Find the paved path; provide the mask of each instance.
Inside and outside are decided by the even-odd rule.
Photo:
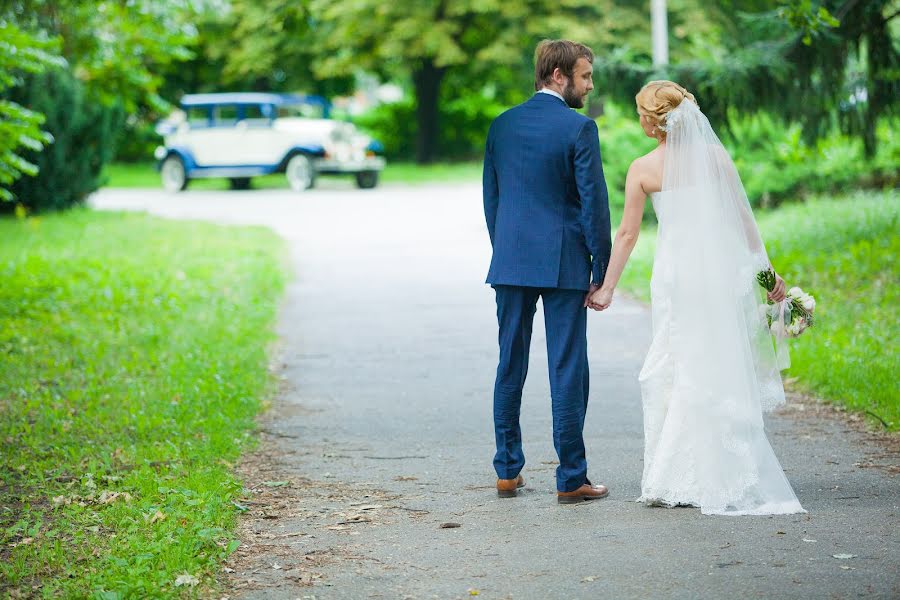
[[[591,478],[611,486],[611,497],[596,503],[564,507],[556,505],[545,343],[539,309],[522,414],[528,487],[518,500],[498,500],[493,492],[491,394],[496,349],[493,292],[482,284],[489,254],[477,186],[383,187],[368,193],[337,184],[299,196],[286,191],[246,192],[191,192],[173,196],[153,191],[106,190],[92,198],[96,207],[146,210],[162,216],[269,225],[290,242],[297,277],[289,288],[279,328],[283,339],[283,390],[273,405],[261,453],[244,470],[254,489],[242,527],[247,541],[232,563],[231,595],[244,598],[537,598],[900,598],[900,480],[879,469],[858,467],[874,462],[898,464],[840,422],[819,417],[776,416],[768,420],[771,441],[808,515],[773,517],[704,517],[695,509],[649,509],[637,503],[642,463],[642,426],[637,376],[649,339],[649,315],[645,307],[620,297],[608,312],[589,315],[589,344],[592,384],[586,435]],[[439,528],[448,521],[462,527]]]

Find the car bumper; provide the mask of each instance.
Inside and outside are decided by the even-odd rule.
[[[362,160],[352,161],[342,161],[324,158],[315,161],[315,167],[317,172],[326,173],[353,173],[371,171],[380,171],[384,169],[386,162],[384,158],[380,157],[370,157]]]

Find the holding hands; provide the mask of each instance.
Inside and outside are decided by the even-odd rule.
[[[614,288],[610,287],[600,287],[592,284],[590,290],[588,293],[585,300],[585,307],[598,311],[603,311],[611,305]]]

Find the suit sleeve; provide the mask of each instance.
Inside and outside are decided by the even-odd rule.
[[[576,140],[574,158],[576,184],[581,201],[581,223],[583,232],[591,257],[591,268],[592,284],[601,285],[609,262],[611,250],[611,229],[607,188],[603,172],[599,142],[598,128],[593,120],[588,120],[582,127]]]
[[[486,144],[483,169],[483,198],[485,217],[488,231],[492,246],[494,239],[496,218],[499,204],[499,187],[492,154],[493,138],[493,124],[489,131]]]

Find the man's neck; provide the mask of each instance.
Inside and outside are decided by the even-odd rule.
[[[565,100],[560,92],[556,90],[549,87],[544,87],[537,93],[543,93],[554,96],[565,102]]]

